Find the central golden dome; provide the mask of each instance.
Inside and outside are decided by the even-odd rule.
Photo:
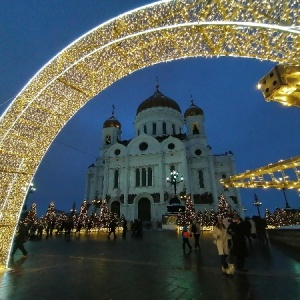
[[[158,86],[157,89],[153,95],[147,99],[142,102],[137,109],[137,111],[136,115],[138,114],[142,111],[150,108],[159,107],[168,107],[173,109],[176,110],[181,113],[181,110],[178,104],[173,100],[169,98],[163,94],[159,91]]]

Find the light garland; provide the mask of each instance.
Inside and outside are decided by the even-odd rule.
[[[300,190],[300,178],[299,174],[300,160],[300,155],[286,160],[281,160],[276,163],[272,163],[262,167],[249,171],[242,173],[237,174],[225,179],[221,179],[220,182],[226,188],[230,187],[241,188],[265,188],[288,189],[296,189]],[[285,171],[289,169],[291,176],[285,176]],[[284,180],[280,179],[284,178]]]
[[[223,56],[246,57],[283,63],[299,64],[299,8],[298,1],[276,0],[233,1],[181,0],[157,2],[129,12],[102,24],[78,39],[58,54],[35,75],[16,97],[0,119],[0,169],[1,173],[0,232],[0,265],[7,266],[9,251],[16,225],[25,196],[20,189],[30,182],[47,150],[58,133],[71,117],[94,96],[119,79],[137,70],[159,63],[187,57],[202,57]]]

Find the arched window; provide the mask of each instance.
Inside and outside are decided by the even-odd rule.
[[[176,124],[172,124],[172,128],[173,134],[174,136],[176,134],[175,125]]]
[[[173,165],[171,165],[170,168],[170,172],[174,171],[175,170],[175,166]]]
[[[114,175],[114,188],[118,188],[119,186],[119,171],[117,170],[115,170]]]
[[[146,169],[144,168],[142,168],[142,185],[143,187],[146,186]]]
[[[147,127],[148,126],[144,125],[144,133],[147,134]]]
[[[137,134],[139,137],[140,133],[140,130],[138,130]]]
[[[204,184],[203,171],[201,170],[199,170],[198,173],[199,184],[200,188],[204,188]]]
[[[163,134],[166,134],[166,122],[163,122],[162,124]]]
[[[135,171],[136,183],[136,187],[140,187],[140,169],[137,168]]]
[[[147,173],[148,177],[148,186],[152,186],[152,168],[149,167],[148,170],[148,175]]]
[[[194,134],[199,134],[198,124],[196,123],[194,124],[193,125],[193,134],[196,135]]]
[[[156,123],[153,123],[152,126],[152,134],[155,135],[156,135]]]
[[[106,136],[106,141],[105,141],[107,145],[110,145],[111,143],[111,136],[109,135]]]

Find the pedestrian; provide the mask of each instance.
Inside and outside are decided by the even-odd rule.
[[[115,240],[116,238],[116,234],[115,232],[116,228],[116,224],[114,219],[112,219],[109,225],[109,229],[108,238],[110,238],[110,234],[113,233]]]
[[[220,257],[222,269],[223,272],[227,274],[233,274],[234,272],[234,265],[227,262],[227,259],[229,255],[229,249],[228,242],[229,236],[227,232],[227,230],[224,224],[222,217],[218,217],[218,220],[216,224],[213,228],[213,232],[214,242],[216,244],[218,253]]]
[[[260,217],[261,216],[253,216],[253,218],[252,218],[255,223],[257,231],[257,234],[258,238],[261,242],[268,243],[268,238],[266,229],[267,227],[267,223],[265,219]]]
[[[190,235],[189,230],[188,232],[188,228],[187,226],[183,226],[182,232],[183,250],[184,252],[186,249],[186,244],[190,251],[191,249],[192,251],[192,246],[191,246],[189,241]]]
[[[122,235],[125,239],[126,236],[127,230],[127,221],[125,217],[123,216],[122,215],[123,224],[122,222],[122,226],[123,232],[122,230]]]
[[[236,269],[244,271],[248,271],[247,270],[245,266],[245,260],[248,255],[248,251],[246,241],[246,237],[247,231],[244,223],[238,215],[234,215],[233,218],[232,222],[229,226],[227,230],[228,234],[230,234],[232,238],[232,253],[235,257],[236,259]]]
[[[28,239],[28,230],[26,224],[20,220],[17,233],[15,237],[13,245],[11,255],[12,260],[15,253],[16,253],[17,249],[21,250],[23,254],[23,257],[27,257],[28,253],[24,246],[24,244]]]
[[[196,219],[194,219],[189,227],[189,231],[190,235],[194,237],[194,250],[200,250],[200,246],[199,241],[201,230],[199,222],[198,223]]]
[[[246,217],[245,220],[245,222],[247,225],[248,230],[247,235],[248,240],[250,245],[252,245],[252,239],[256,239],[257,235],[255,222],[249,217]]]

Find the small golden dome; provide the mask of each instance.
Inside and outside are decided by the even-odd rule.
[[[119,121],[113,116],[110,117],[110,118],[106,120],[103,124],[103,128],[115,127],[120,129],[121,127],[121,125]]]
[[[186,118],[190,116],[203,115],[204,115],[204,113],[202,109],[193,103],[193,100],[191,100],[192,103],[189,108],[185,111],[184,116],[184,118]]]

